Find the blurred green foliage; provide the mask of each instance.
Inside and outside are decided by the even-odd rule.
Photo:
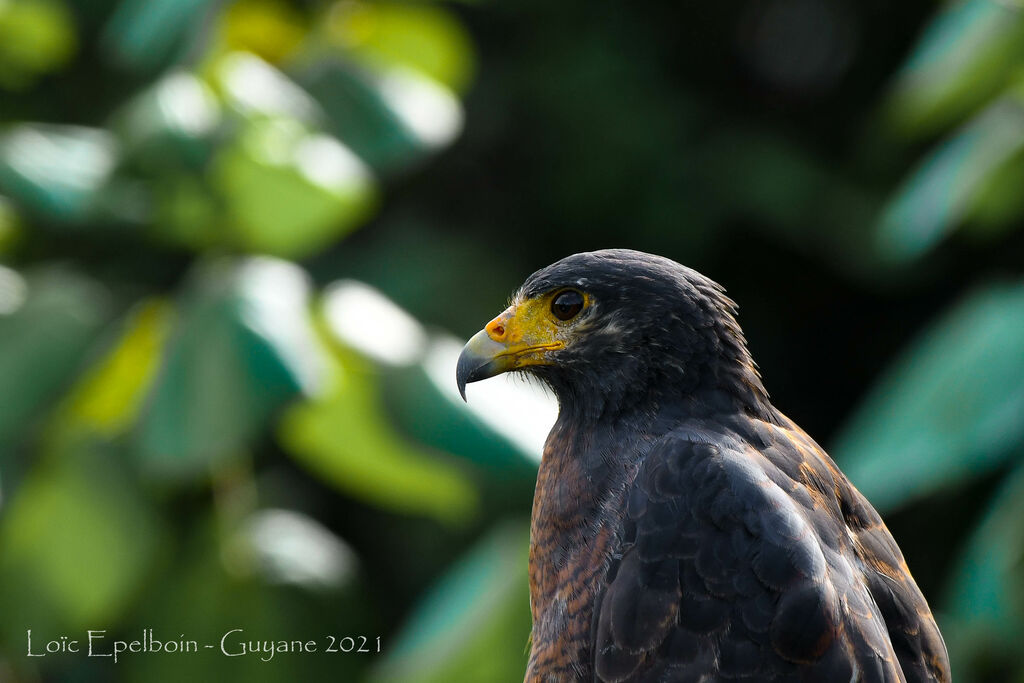
[[[729,287],[775,402],[825,444],[887,519],[941,621],[958,681],[1024,681],[1024,495],[1024,11],[1012,2],[961,0],[948,4],[783,0],[723,4],[461,3],[357,0],[0,0],[0,679],[21,682],[231,680],[506,681],[521,678],[529,626],[526,568],[527,522],[540,443],[555,414],[541,388],[497,380],[471,387],[468,407],[459,400],[452,377],[461,339],[480,327],[530,271],[573,251],[620,245],[662,253],[700,269]],[[214,643],[235,627],[249,640],[381,639],[381,652],[225,657],[217,653],[127,655],[120,663],[68,654],[26,657],[26,629],[40,642],[97,628],[129,641],[152,628],[156,637]]]

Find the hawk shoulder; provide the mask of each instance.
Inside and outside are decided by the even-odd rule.
[[[817,446],[799,430],[760,423],[749,438],[690,430],[673,432],[660,439],[647,454],[626,492],[619,542],[595,605],[592,629],[594,672],[600,681],[732,679],[870,681],[948,681],[945,651],[925,601],[910,576],[899,550],[876,513]]]

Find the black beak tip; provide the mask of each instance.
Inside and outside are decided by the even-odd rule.
[[[476,359],[469,354],[463,351],[458,360],[456,371],[456,379],[459,392],[464,402],[468,402],[466,396],[465,390],[467,383],[473,381],[473,371],[475,366],[479,364],[478,359]]]

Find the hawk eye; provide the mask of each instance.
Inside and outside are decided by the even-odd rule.
[[[567,290],[556,295],[552,302],[551,309],[553,314],[561,320],[566,321],[571,319],[577,315],[583,308],[584,300],[582,294],[574,290]]]

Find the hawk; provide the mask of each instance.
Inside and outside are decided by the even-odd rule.
[[[880,516],[816,442],[771,404],[735,316],[736,306],[716,282],[667,258],[618,249],[576,254],[532,274],[514,296],[511,305],[468,342],[457,364],[457,383],[465,399],[465,384],[510,371],[528,372],[548,385],[559,400],[559,414],[545,444],[533,502],[529,567],[533,634],[525,681],[786,681],[943,682],[951,680],[946,648],[927,603]]]

